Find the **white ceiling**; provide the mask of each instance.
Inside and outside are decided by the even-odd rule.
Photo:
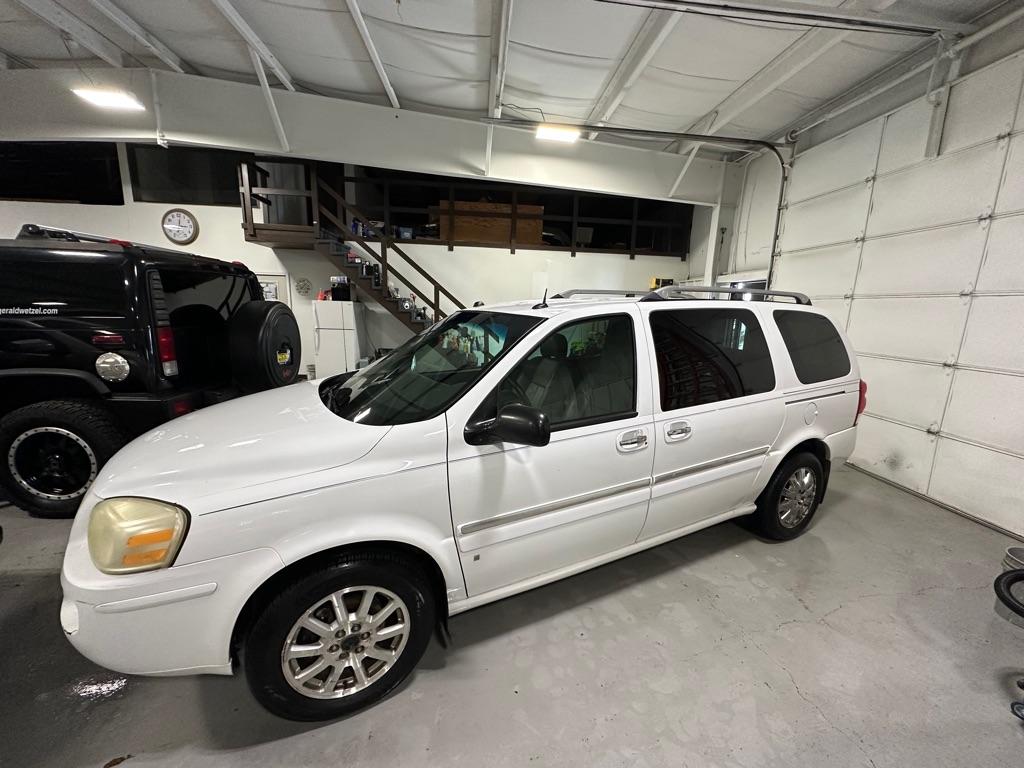
[[[638,7],[585,0],[513,0],[504,96],[505,116],[564,121],[585,121],[651,12]],[[357,0],[367,27],[403,109],[482,117],[487,111],[494,24],[501,0]],[[670,131],[687,130],[806,33],[804,28],[686,14],[682,16],[606,122],[610,125]],[[388,103],[384,88],[344,0],[232,0],[232,4],[278,59],[300,90],[383,104]],[[720,134],[765,138],[926,42],[919,37],[855,32],[719,129]],[[225,17],[207,0],[114,0],[114,4],[204,76],[251,82],[256,81],[246,44]],[[0,50],[38,67],[107,66],[15,0],[0,0]],[[965,22],[998,4],[998,0],[908,0],[861,2],[818,1],[820,5],[854,8],[889,6],[889,12]],[[127,66],[166,67],[86,0],[58,0],[59,4],[125,52]]]

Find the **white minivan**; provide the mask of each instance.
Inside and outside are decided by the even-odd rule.
[[[125,446],[102,470],[79,508],[63,564],[61,622],[73,645],[90,660],[123,673],[152,675],[229,674],[240,665],[257,700],[280,716],[302,720],[331,719],[378,700],[407,676],[446,617],[550,582],[729,519],[748,515],[755,531],[771,539],[790,539],[805,531],[824,495],[831,465],[850,456],[866,394],[851,347],[835,324],[800,294],[697,288],[610,296],[574,290],[548,301],[477,307],[455,313],[364,370],[239,398],[166,423]],[[719,292],[734,300],[693,298]]]

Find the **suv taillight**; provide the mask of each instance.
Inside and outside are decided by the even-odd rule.
[[[867,382],[862,379],[859,383],[859,398],[857,410],[854,423],[856,425],[860,415],[865,411],[867,402]]]
[[[156,329],[158,357],[161,363],[162,371],[164,376],[174,376],[178,374],[178,364],[176,359],[176,355],[173,332],[171,326],[163,326]]]

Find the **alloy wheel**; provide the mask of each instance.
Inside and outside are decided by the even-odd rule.
[[[378,682],[394,665],[405,649],[410,633],[410,613],[405,603],[397,594],[381,587],[365,585],[344,588],[321,599],[302,614],[286,636],[281,653],[281,664],[285,679],[292,688],[304,696],[317,699],[336,699],[362,691]]]
[[[803,522],[811,511],[816,498],[817,487],[816,478],[812,470],[806,467],[799,467],[787,480],[782,489],[779,499],[778,507],[779,521],[784,528],[795,528]]]

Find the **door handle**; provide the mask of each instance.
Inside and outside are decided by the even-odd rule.
[[[620,449],[628,451],[643,449],[648,444],[648,437],[645,431],[641,429],[627,431],[618,436],[618,445]]]
[[[671,441],[675,441],[688,439],[692,433],[692,428],[688,422],[684,421],[669,423],[666,429],[666,438]]]

